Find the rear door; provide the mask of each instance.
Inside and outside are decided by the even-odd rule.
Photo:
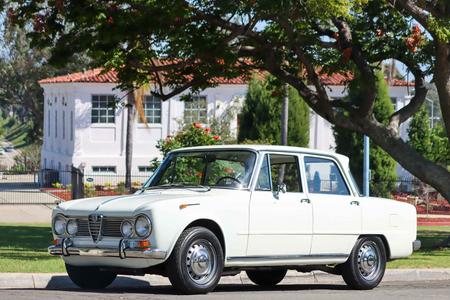
[[[312,206],[308,201],[302,185],[302,181],[300,177],[300,156],[293,154],[266,153],[261,163],[257,182],[251,197],[250,212],[249,236],[247,254],[249,256],[275,256],[279,259],[295,259],[302,255],[309,255],[312,236]]]
[[[361,233],[362,227],[362,217],[361,208],[358,197],[352,195],[348,179],[342,169],[338,161],[330,157],[324,156],[305,155],[303,158],[307,188],[307,194],[313,207],[313,235],[311,251],[311,255],[326,255],[328,254],[344,256],[350,252],[356,240]]]

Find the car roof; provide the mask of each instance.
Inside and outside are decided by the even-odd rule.
[[[273,145],[239,144],[235,144],[231,145],[219,145],[205,146],[187,147],[178,149],[171,151],[174,153],[178,152],[191,151],[195,151],[222,150],[244,150],[263,151],[286,152],[291,152],[309,154],[313,154],[329,156],[337,158],[339,160],[348,164],[349,159],[345,156],[331,151],[326,151],[320,150],[301,147],[289,146]]]

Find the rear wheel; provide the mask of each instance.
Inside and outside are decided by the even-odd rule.
[[[81,288],[86,289],[101,289],[105,288],[113,282],[117,276],[117,274],[113,272],[105,271],[101,270],[97,267],[83,267],[70,265],[66,264],[66,269],[68,274],[70,278],[75,284]]]
[[[288,270],[284,269],[275,269],[273,270],[250,270],[246,271],[246,273],[249,279],[254,283],[258,285],[265,286],[274,286],[281,282],[284,278]]]
[[[372,289],[379,285],[384,275],[386,264],[386,251],[382,240],[378,237],[360,237],[358,240],[353,249],[351,254],[346,263],[342,264],[342,275],[344,280],[348,286],[354,289],[366,290],[367,289]]]
[[[213,232],[203,227],[193,227],[185,230],[179,238],[167,262],[166,269],[170,281],[174,287],[183,293],[188,294],[203,294],[212,291],[217,285],[220,279],[222,273],[224,260],[223,251],[220,242]]]

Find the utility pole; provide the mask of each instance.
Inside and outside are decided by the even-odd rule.
[[[370,176],[370,141],[368,136],[364,135],[364,140],[363,169],[363,194],[368,197],[370,192],[369,190]]]
[[[285,90],[284,95],[282,101],[281,123],[281,144],[284,145],[288,145],[288,121],[289,101],[289,88],[288,84],[285,84],[284,87]]]

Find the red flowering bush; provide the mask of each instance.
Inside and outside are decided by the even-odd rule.
[[[156,147],[160,150],[163,156],[165,156],[171,151],[180,148],[185,147],[221,144],[221,137],[218,135],[212,135],[211,129],[207,127],[205,128],[199,123],[193,123],[192,125],[180,131],[173,136],[169,136],[165,139],[159,141]]]

